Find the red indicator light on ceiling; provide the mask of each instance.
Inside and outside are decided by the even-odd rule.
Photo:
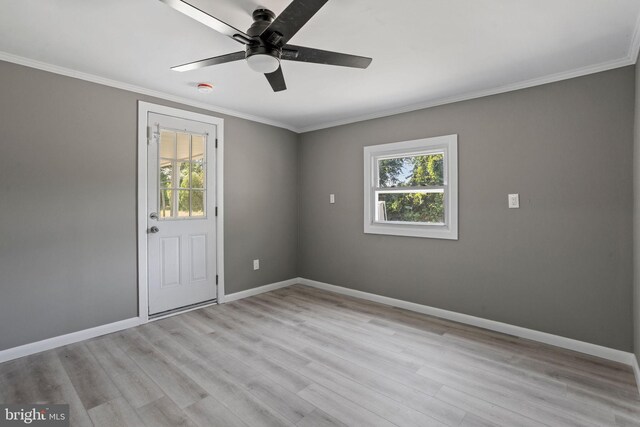
[[[204,93],[211,93],[213,90],[213,85],[209,83],[199,83],[197,86],[199,92]]]

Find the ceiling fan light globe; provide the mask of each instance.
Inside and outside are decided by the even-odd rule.
[[[256,54],[251,56],[247,57],[247,62],[250,68],[255,71],[263,74],[267,74],[275,72],[280,66],[280,62],[279,59],[273,56],[264,54]]]

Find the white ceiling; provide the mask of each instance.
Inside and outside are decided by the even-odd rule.
[[[157,0],[2,0],[0,19],[0,51],[11,55],[0,55],[0,59],[15,59],[13,55],[133,85],[216,107],[299,131],[308,130],[506,90],[617,67],[634,63],[640,39],[636,29],[640,10],[639,0],[330,0],[292,40],[294,44],[373,57],[372,65],[365,70],[292,62],[282,62],[288,91],[274,93],[264,77],[252,71],[241,61],[184,73],[170,71],[170,66],[241,50],[241,45],[186,17]],[[265,6],[279,15],[290,0],[192,0],[193,4],[240,29],[246,30],[251,23],[251,12],[258,6]],[[197,82],[212,82],[215,86],[214,93],[199,94],[194,87]]]

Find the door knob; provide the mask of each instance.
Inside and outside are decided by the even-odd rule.
[[[148,229],[148,231],[149,233],[154,234],[159,232],[159,228],[157,226],[153,226]]]

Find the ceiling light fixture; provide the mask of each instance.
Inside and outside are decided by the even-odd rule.
[[[267,74],[275,72],[280,66],[280,62],[278,58],[267,54],[255,54],[247,57],[247,62],[250,68],[255,71],[263,74]]]
[[[213,90],[213,85],[209,83],[199,83],[197,86],[198,91],[201,93],[211,93]]]

